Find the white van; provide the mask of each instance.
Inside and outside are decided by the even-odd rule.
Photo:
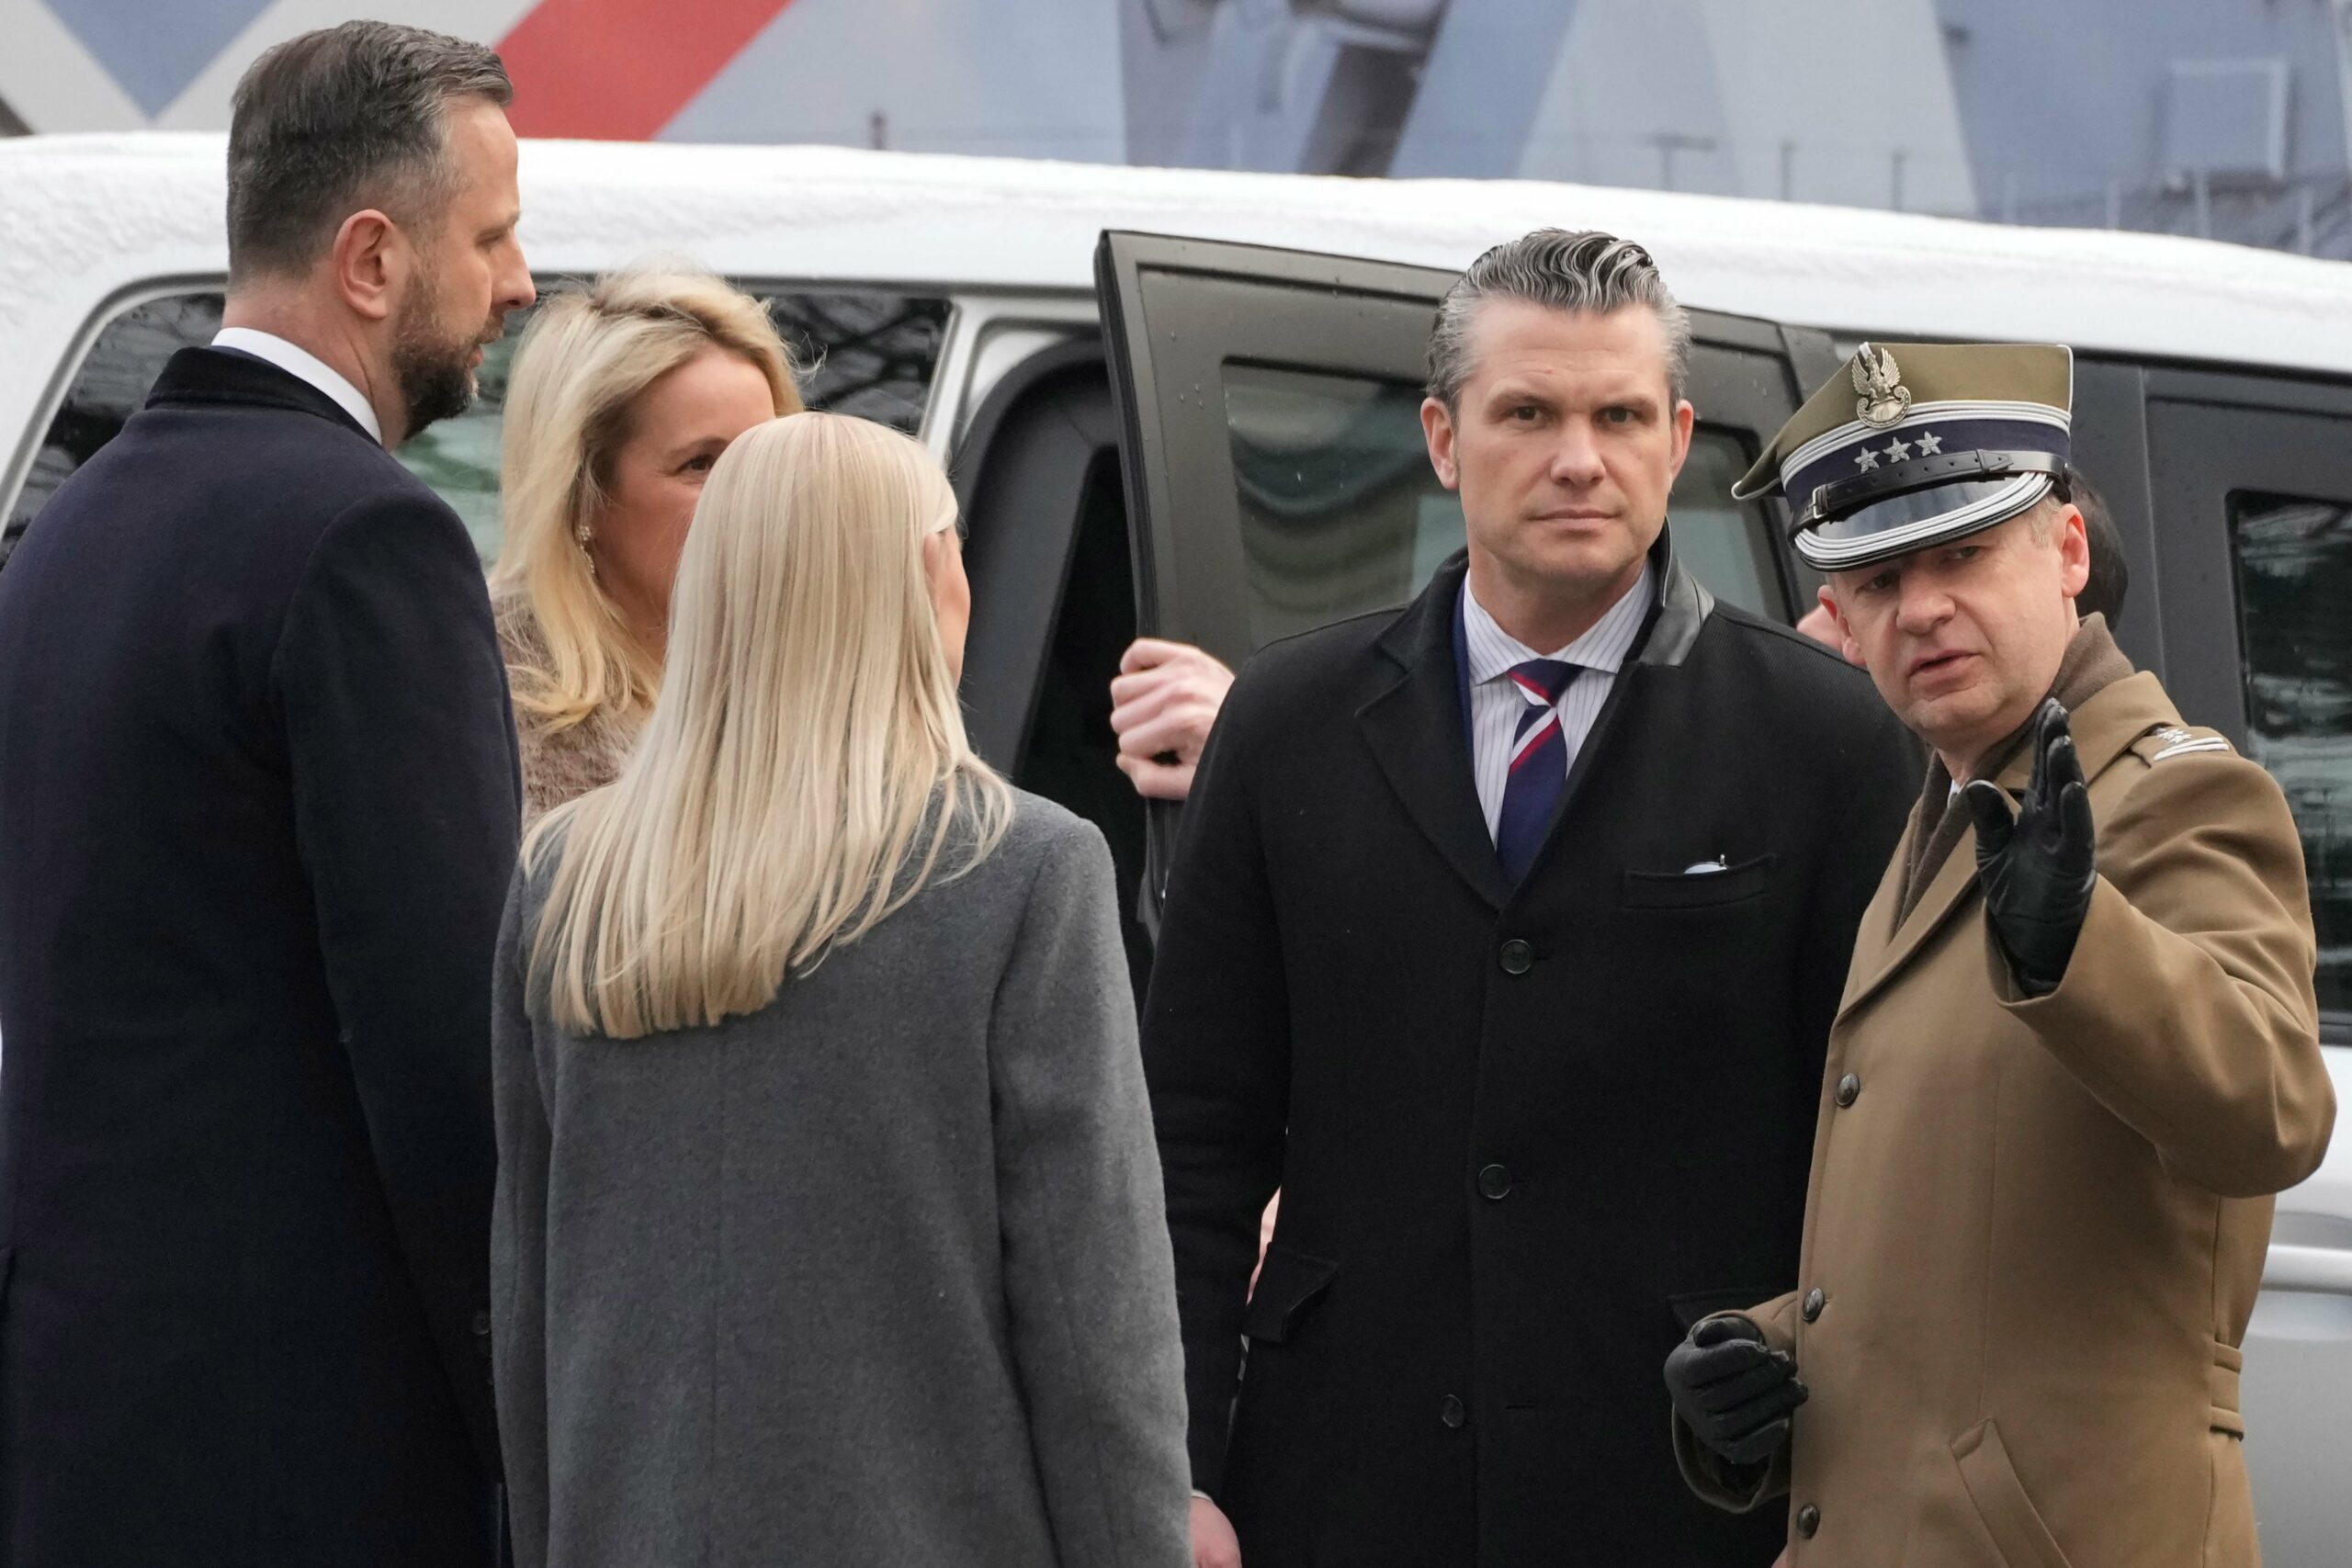
[[[1156,887],[1170,822],[1139,805],[1112,764],[1106,681],[1137,629],[1197,641],[1237,665],[1267,638],[1408,597],[1462,538],[1459,509],[1429,475],[1416,412],[1430,309],[1453,272],[1489,243],[1544,224],[1604,228],[1642,241],[1696,317],[1694,452],[1673,497],[1677,547],[1722,598],[1787,621],[1810,603],[1815,581],[1788,550],[1781,504],[1732,501],[1731,480],[1858,337],[2052,340],[2076,345],[2075,457],[2110,501],[2132,581],[2118,639],[2197,722],[2216,727],[2280,778],[2301,826],[2320,934],[2324,1039],[2340,1100],[2352,1108],[2352,268],[2178,238],[2011,228],[1852,210],[1526,183],[1369,181],[1053,165],[811,149],[526,142],[523,241],[545,284],[671,251],[716,267],[766,299],[808,363],[811,400],[916,430],[951,466],[968,522],[975,605],[965,679],[976,743],[1020,782],[1097,820],[1135,886]],[[0,140],[0,551],[139,404],[167,355],[216,329],[225,265],[220,137]],[[2310,1182],[2282,1197],[2243,1389],[2261,1533],[2272,1568],[2342,1568],[2352,1545],[2352,1134]],[[482,402],[402,451],[495,552],[498,429],[508,336],[484,367]],[[1128,933],[1138,970],[1149,954],[1140,924]]]

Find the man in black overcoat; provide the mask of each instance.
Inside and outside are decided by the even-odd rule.
[[[1792,1284],[1823,1052],[1858,921],[1916,790],[1917,758],[1858,671],[1806,637],[1715,604],[1676,558],[1662,525],[1694,416],[1681,391],[1687,321],[1638,245],[1547,230],[1488,252],[1458,282],[1439,312],[1424,422],[1439,478],[1462,494],[1469,544],[1415,603],[1270,645],[1243,671],[1216,723],[1179,840],[1144,1027],[1185,1337],[1198,1562],[1253,1567],[1767,1568],[1781,1543],[1781,1524],[1696,1506],[1677,1474],[1660,1362],[1697,1316]],[[1252,1291],[1260,1212],[1280,1186],[1279,1224]]]
[[[358,24],[291,40],[260,61],[239,87],[230,143],[228,324],[214,345],[176,354],[141,412],[57,492],[0,573],[0,1561],[45,1568],[485,1564],[495,1555],[496,1444],[487,1361],[487,1232],[494,1170],[487,1044],[491,958],[517,834],[519,787],[506,689],[478,558],[458,517],[386,449],[468,400],[480,348],[533,293],[514,236],[516,151],[498,57],[477,46],[406,28]]]

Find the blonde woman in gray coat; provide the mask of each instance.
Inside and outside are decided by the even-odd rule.
[[[955,694],[968,603],[949,486],[922,446],[876,424],[806,413],[757,426],[731,444],[710,476],[680,562],[663,689],[618,780],[553,811],[527,840],[497,954],[495,1085],[501,1168],[493,1228],[493,1355],[516,1557],[527,1568],[705,1564],[1180,1568],[1189,1562],[1181,1357],[1160,1188],[1103,843],[1089,824],[1007,785],[968,750]]]

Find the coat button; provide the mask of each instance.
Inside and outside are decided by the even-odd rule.
[[[1826,1293],[1821,1288],[1815,1288],[1809,1292],[1803,1302],[1802,1314],[1804,1322],[1811,1323],[1818,1319],[1826,1305]]]
[[[1815,1537],[1819,1528],[1821,1518],[1820,1510],[1808,1503],[1798,1510],[1795,1517],[1795,1529],[1801,1537],[1808,1540]]]
[[[490,1313],[486,1310],[478,1310],[472,1315],[470,1322],[471,1332],[474,1336],[485,1337],[489,1336],[492,1330],[492,1320]]]
[[[1525,975],[1532,966],[1533,954],[1531,945],[1522,939],[1511,939],[1502,943],[1498,954],[1499,965],[1506,974],[1516,976]]]
[[[1837,1105],[1841,1108],[1850,1107],[1858,1098],[1861,1084],[1858,1075],[1849,1073],[1841,1077],[1837,1088],[1835,1097]]]
[[[1511,1176],[1506,1167],[1498,1163],[1484,1167],[1478,1174],[1479,1191],[1488,1200],[1500,1200],[1510,1191],[1512,1184]]]
[[[1442,1421],[1448,1428],[1460,1428],[1466,1421],[1466,1411],[1463,1402],[1456,1396],[1450,1394],[1442,1399],[1439,1415]]]

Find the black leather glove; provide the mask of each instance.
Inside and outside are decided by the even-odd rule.
[[[1743,1315],[1728,1314],[1702,1320],[1667,1359],[1664,1372],[1677,1414],[1701,1443],[1735,1464],[1751,1464],[1769,1460],[1789,1438],[1792,1413],[1808,1398],[1808,1390],[1796,1377],[1793,1358],[1767,1345],[1757,1325]]]
[[[2085,778],[2072,740],[2065,709],[2054,699],[2047,699],[2035,716],[2033,774],[2014,822],[2002,790],[1987,780],[1972,781],[1962,792],[1974,821],[1979,876],[1991,925],[2021,988],[2033,997],[2053,992],[2064,978],[2096,886],[2095,831]]]

